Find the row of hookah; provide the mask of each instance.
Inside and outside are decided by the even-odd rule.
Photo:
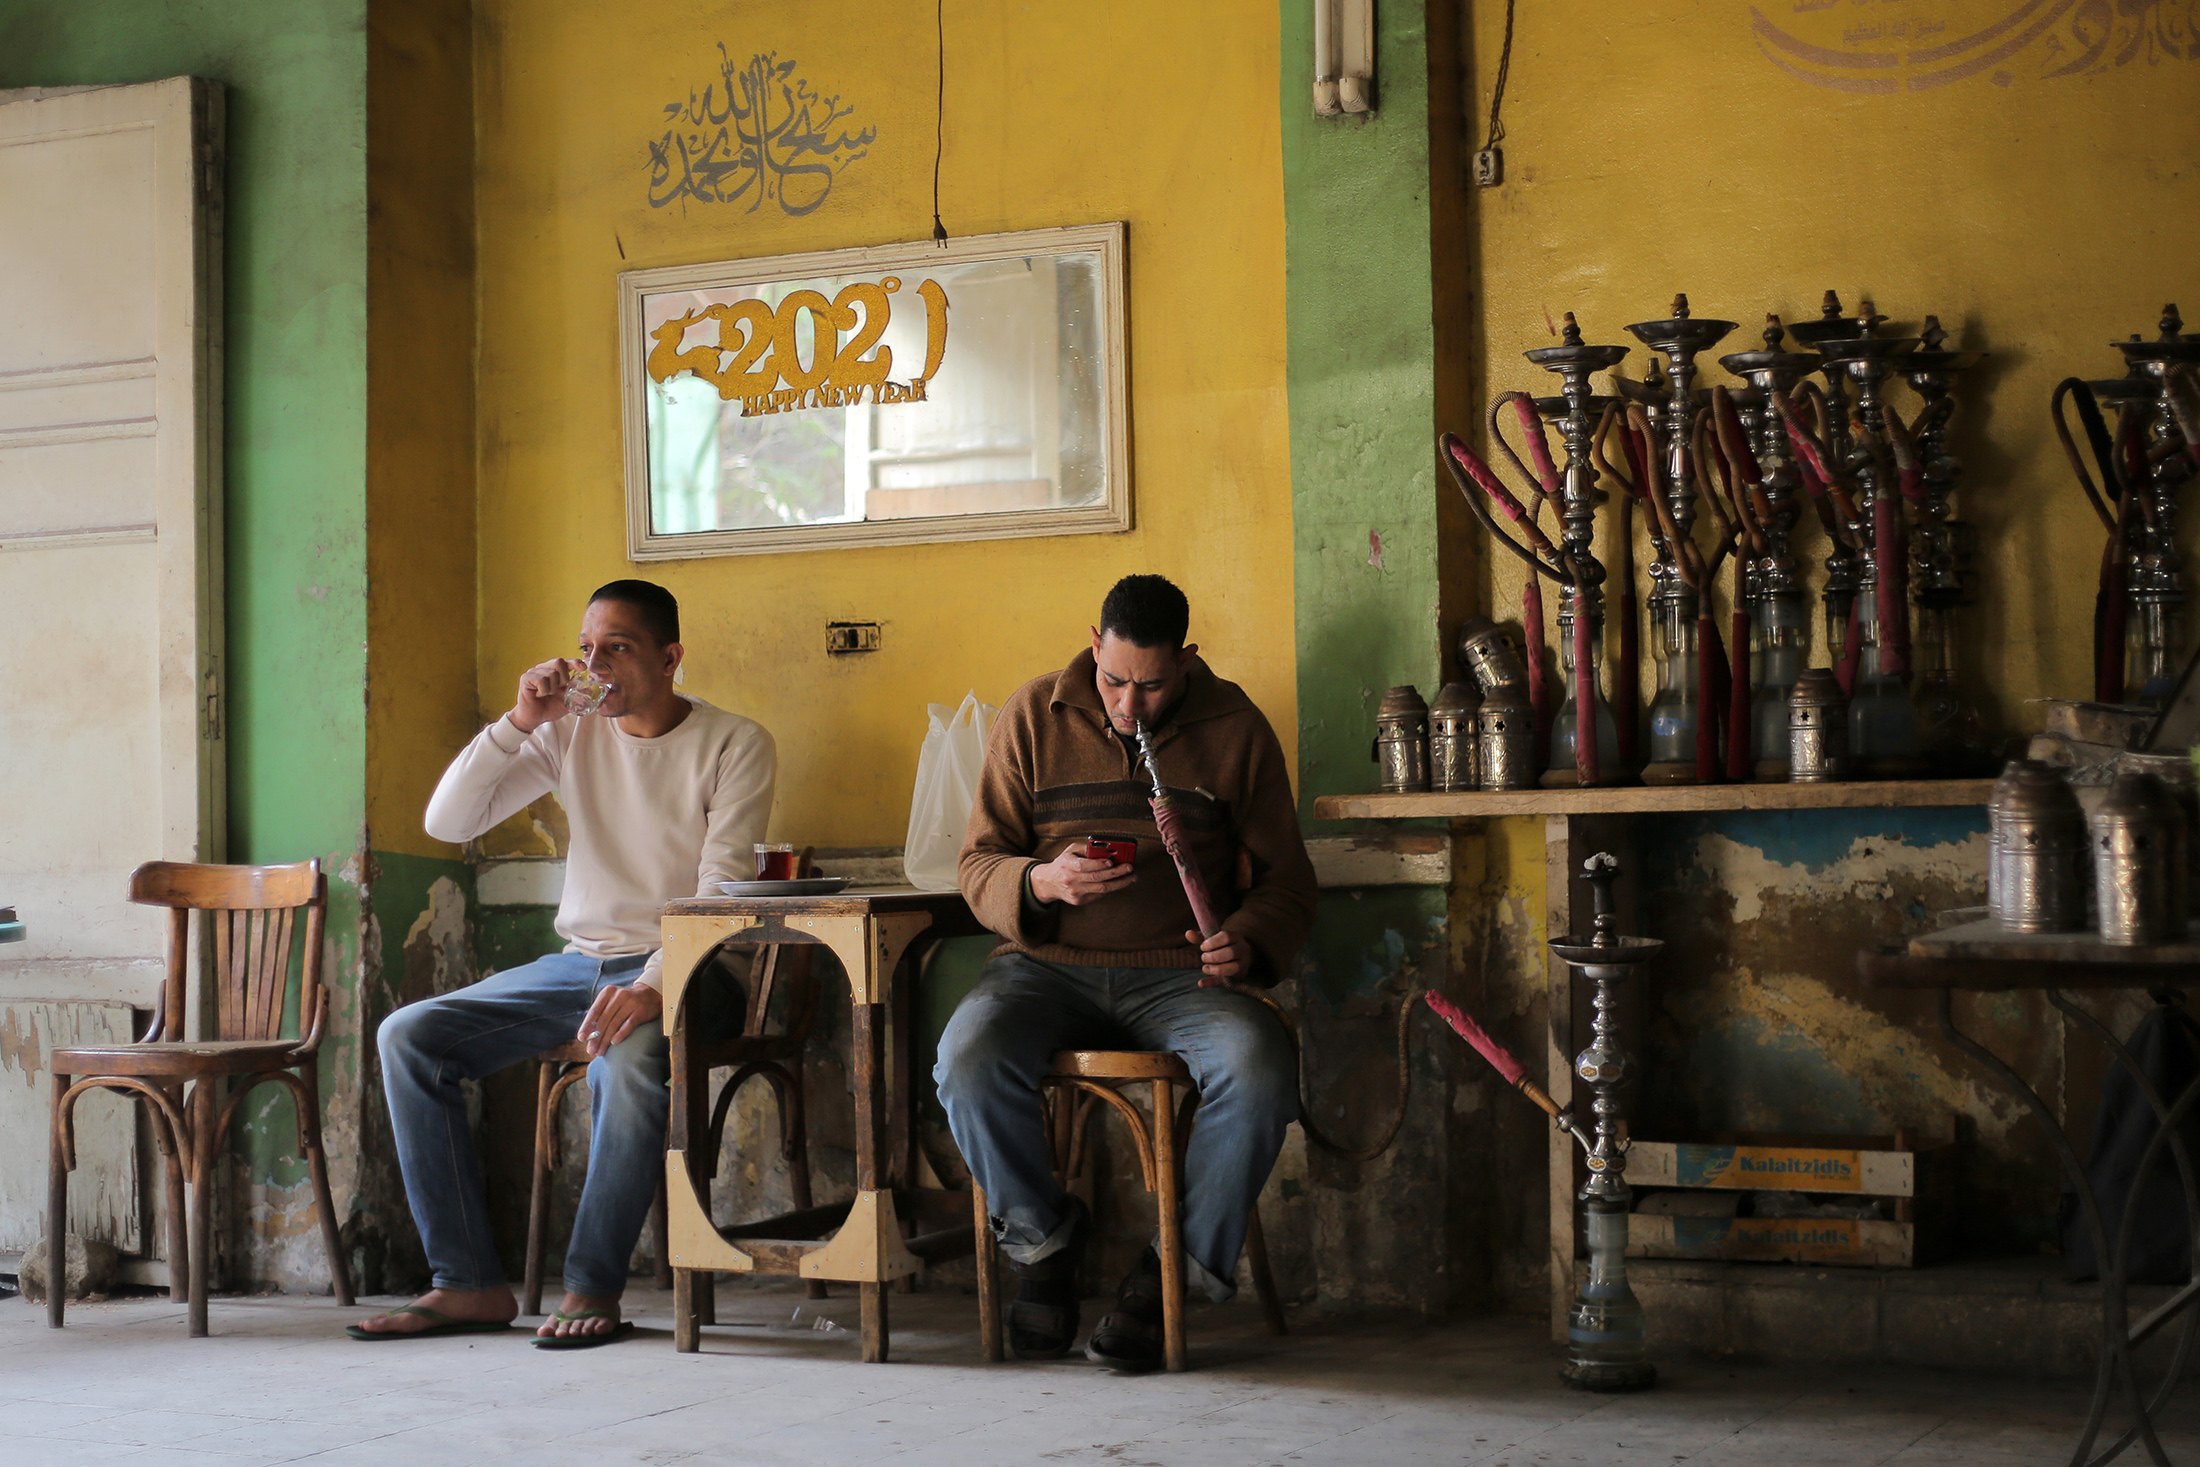
[[[2104,703],[2159,707],[2168,700],[2189,652],[2175,523],[2178,490],[2200,469],[2200,334],[2186,334],[2175,303],[2164,306],[2155,341],[2135,333],[2116,345],[2127,365],[2125,377],[2092,381],[2070,377],[2056,386],[2050,407],[2058,437],[2083,490],[2107,532],[2095,608],[2094,635],[2095,700]],[[2100,482],[2097,488],[2065,418],[2065,403],[2075,403]],[[2105,420],[2104,405],[2117,411],[2113,431]]]
[[[1544,785],[1613,784],[1633,777],[1661,784],[1966,773],[1979,758],[1976,714],[1957,693],[1952,662],[1954,610],[1970,600],[1970,528],[1950,517],[1959,465],[1946,446],[1954,378],[1979,355],[1943,349],[1948,335],[1930,315],[1919,337],[1882,337],[1871,301],[1850,317],[1828,290],[1819,320],[1787,326],[1768,314],[1760,348],[1718,358],[1743,385],[1697,388],[1697,358],[1737,329],[1737,322],[1692,317],[1686,296],[1676,296],[1670,318],[1626,327],[1652,354],[1645,382],[1613,376],[1614,396],[1592,391],[1591,375],[1614,368],[1632,348],[1586,343],[1571,311],[1560,344],[1523,354],[1561,379],[1556,397],[1506,391],[1490,404],[1491,443],[1526,488],[1525,502],[1455,434],[1441,435],[1440,454],[1483,526],[1529,567],[1522,602],[1533,722],[1549,741]],[[1617,485],[1616,613],[1619,667],[1611,701],[1597,691],[1608,571],[1592,551],[1603,479]],[[1811,623],[1803,570],[1792,541],[1807,500],[1829,544],[1819,596],[1831,668],[1807,671]],[[1638,743],[1640,635],[1636,620],[1633,516],[1640,505],[1653,551],[1646,599],[1657,686]],[[1839,769],[1790,770],[1790,731],[1808,704],[1814,724],[1831,716],[1848,747]],[[1542,611],[1543,580],[1558,587],[1557,649],[1565,686],[1560,707],[1550,710]],[[1713,587],[1731,563],[1733,665],[1712,609]],[[1899,373],[1923,401],[1910,423],[1888,402],[1885,383]],[[1709,505],[1717,537],[1708,553],[1697,543],[1698,503]],[[1524,430],[1527,462],[1510,446],[1506,416]],[[1541,521],[1547,503],[1559,522],[1555,543]],[[1554,462],[1545,427],[1557,430],[1564,460]]]

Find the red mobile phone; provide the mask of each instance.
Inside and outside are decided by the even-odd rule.
[[[1088,836],[1083,854],[1086,859],[1103,860],[1114,866],[1126,866],[1134,863],[1137,850],[1136,840],[1119,837]]]

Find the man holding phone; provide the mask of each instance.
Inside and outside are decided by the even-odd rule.
[[[1184,1159],[1183,1265],[1187,1279],[1218,1301],[1229,1298],[1250,1212],[1298,1111],[1295,1049],[1279,1018],[1247,989],[1282,977],[1311,926],[1316,894],[1282,750],[1267,720],[1238,687],[1215,676],[1186,641],[1190,609],[1181,591],[1160,576],[1129,575],[1108,592],[1088,652],[1017,691],[996,717],[960,860],[960,886],[980,920],[1004,940],[944,1031],[935,1075],[957,1144],[988,1197],[994,1228],[1018,1281],[1008,1315],[1010,1345],[1021,1358],[1060,1357],[1075,1342],[1086,1219],[1083,1204],[1053,1182],[1037,1089],[1059,1049],[1102,1048],[1176,1052],[1201,1091],[1200,1117]],[[1161,1357],[1159,1259],[1149,1247],[1088,1342],[1087,1357],[1127,1370],[1152,1368]],[[1143,723],[1166,770],[1184,841],[1225,915],[1220,930],[1203,937],[1156,828],[1135,734]]]
[[[474,839],[555,789],[572,831],[556,928],[566,948],[459,990],[398,1008],[380,1026],[378,1041],[400,1169],[432,1272],[432,1291],[412,1304],[351,1326],[353,1338],[380,1340],[505,1329],[519,1311],[493,1242],[462,1084],[577,1038],[588,1054],[592,1125],[587,1176],[565,1257],[565,1296],[535,1341],[553,1349],[596,1345],[632,1332],[619,1314],[629,1261],[662,1174],[670,1057],[661,1022],[659,909],[669,900],[716,893],[716,882],[749,878],[774,796],[775,741],[759,724],[678,692],[674,679],[683,658],[676,599],[655,583],[621,579],[596,590],[583,614],[579,659],[552,659],[522,674],[514,707],[480,733],[454,760],[433,794],[423,823],[430,836],[456,844]]]

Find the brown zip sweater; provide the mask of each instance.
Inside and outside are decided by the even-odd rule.
[[[1159,840],[1150,804],[1151,786],[1135,748],[1112,731],[1096,685],[1094,656],[1087,648],[1063,671],[1033,679],[1012,696],[995,721],[959,860],[960,887],[981,922],[1004,939],[996,953],[1021,952],[1049,962],[1102,967],[1197,968],[1199,952],[1183,938],[1195,924],[1175,868]],[[1301,836],[1283,752],[1266,718],[1237,685],[1218,678],[1196,658],[1183,697],[1154,736],[1155,754],[1181,813],[1181,827],[1227,930],[1245,937],[1257,951],[1249,981],[1268,985],[1286,973],[1313,920],[1317,885]],[[1085,906],[1038,903],[1030,894],[1027,873],[1092,835],[1137,840],[1136,881]]]

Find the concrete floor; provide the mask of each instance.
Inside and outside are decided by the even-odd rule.
[[[2066,1461],[2083,1401],[2076,1385],[1879,1367],[1815,1368],[1667,1359],[1660,1389],[1632,1397],[1594,1397],[1563,1388],[1534,1321],[1492,1318],[1431,1327],[1295,1320],[1291,1338],[1267,1338],[1249,1302],[1195,1312],[1191,1373],[1122,1379],[1083,1363],[978,1365],[970,1299],[945,1290],[895,1298],[895,1364],[858,1363],[852,1297],[814,1304],[777,1285],[721,1288],[720,1319],[697,1356],[671,1350],[667,1295],[640,1289],[629,1297],[643,1330],[622,1344],[574,1355],[534,1351],[521,1334],[370,1345],[343,1338],[340,1325],[363,1312],[296,1295],[215,1300],[210,1340],[186,1339],[182,1311],[157,1298],[79,1305],[61,1334],[45,1329],[43,1308],[0,1300],[0,1458],[13,1467],[378,1463],[378,1467],[476,1467],[489,1462],[649,1464],[1098,1464],[1102,1467],[1449,1464],[1670,1464],[1704,1467],[2045,1464]],[[2178,1406],[2167,1443],[2174,1461],[2200,1463],[2200,1410]]]

